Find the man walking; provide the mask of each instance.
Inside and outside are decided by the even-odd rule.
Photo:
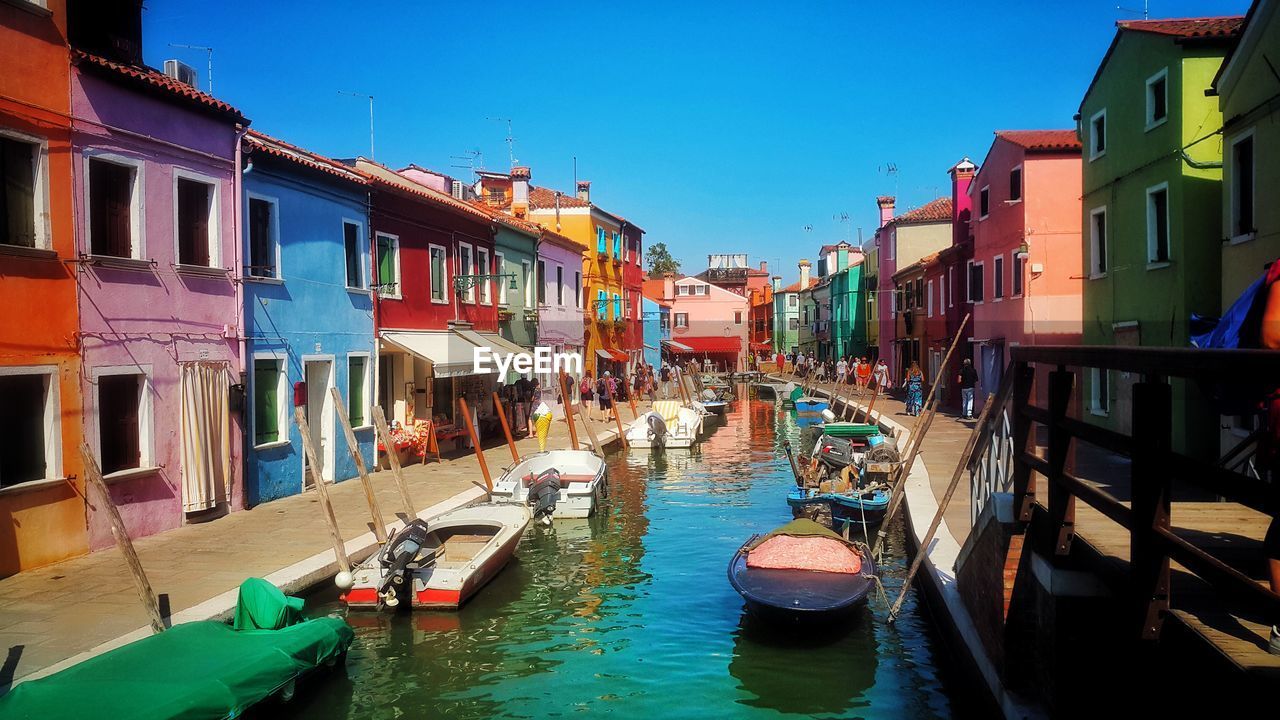
[[[965,358],[957,379],[962,395],[962,418],[971,420],[974,416],[973,411],[975,389],[979,382],[979,378],[970,358]]]

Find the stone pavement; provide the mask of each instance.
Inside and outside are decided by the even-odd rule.
[[[229,617],[239,583],[249,576],[266,577],[287,592],[298,592],[332,577],[338,568],[315,490],[135,541],[136,550],[166,616],[176,622]],[[0,693],[14,681],[47,673],[148,634],[148,620],[121,554],[115,547],[0,579],[0,645],[7,653],[0,670]],[[421,513],[428,508],[432,515],[481,500],[483,480],[475,454],[469,450],[446,452],[444,461],[405,467],[410,496]],[[375,550],[370,514],[358,478],[328,486],[339,528],[353,562],[369,556]],[[370,475],[384,519],[390,524],[403,509],[390,471]],[[483,441],[486,461],[494,478],[511,462],[510,452],[500,433]],[[569,447],[569,435],[558,405],[548,447]],[[605,446],[616,440],[615,424],[595,421],[592,426]],[[521,454],[537,450],[535,437],[516,441]],[[577,429],[581,447],[590,448],[580,423]],[[621,408],[624,425],[631,417],[629,405]]]

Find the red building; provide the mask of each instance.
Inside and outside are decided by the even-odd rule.
[[[963,359],[971,356],[971,346],[966,340],[972,333],[972,317],[965,325],[960,342],[946,372],[942,374],[941,365],[953,338],[961,329],[961,324],[972,311],[967,290],[967,268],[973,256],[972,205],[969,188],[978,169],[966,156],[948,171],[952,181],[952,245],[939,252],[935,260],[928,265],[925,272],[926,294],[932,297],[932,306],[925,311],[929,340],[922,367],[931,380],[940,376],[942,383],[940,403],[942,407],[958,410],[960,406],[960,394],[954,380]]]
[[[643,230],[628,222],[622,225],[623,240],[626,246],[625,261],[622,267],[622,282],[624,290],[625,308],[625,328],[622,335],[621,349],[628,355],[633,366],[643,360],[644,351],[643,322],[641,307],[645,274],[642,268],[642,246]]]

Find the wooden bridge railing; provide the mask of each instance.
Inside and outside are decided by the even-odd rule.
[[[1256,478],[1231,470],[1232,466],[1196,458],[1173,451],[1173,377],[1203,383],[1206,388],[1229,383],[1240,389],[1280,379],[1280,352],[1069,346],[1026,346],[1011,348],[1012,360],[978,443],[970,470],[981,477],[983,457],[989,460],[998,446],[1005,421],[1011,438],[1011,482],[1017,521],[1029,524],[1028,540],[1044,556],[1056,562],[1070,553],[1075,533],[1076,501],[1082,501],[1130,532],[1129,588],[1136,627],[1144,639],[1157,639],[1170,601],[1170,560],[1175,561],[1214,586],[1228,605],[1248,605],[1272,618],[1280,618],[1280,596],[1170,530],[1172,480],[1184,481],[1270,516],[1276,511],[1266,503],[1266,485]],[[1130,435],[1070,416],[1077,374],[1067,368],[1088,368],[1136,374],[1141,379],[1132,386]],[[1131,503],[1127,505],[1109,492],[1077,476],[1068,465],[1074,443],[1087,443],[1130,459]],[[1038,365],[1047,381],[1048,408],[1034,405],[1031,398]],[[1043,457],[1028,446],[1036,424],[1045,428],[1047,447]],[[1037,474],[1046,480],[1044,505],[1037,498]]]

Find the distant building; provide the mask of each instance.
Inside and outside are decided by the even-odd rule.
[[[776,276],[772,278],[775,288],[773,295],[774,323],[773,343],[775,352],[794,354],[799,350],[802,319],[800,300],[800,292],[816,283],[816,278],[810,278],[811,263],[805,259],[799,262],[800,280],[786,287],[781,287],[780,277]]]
[[[951,197],[941,197],[896,217],[894,216],[895,200],[891,197],[881,197],[876,199],[881,212],[881,225],[874,234],[878,250],[878,293],[877,304],[880,317],[879,340],[879,357],[885,359],[890,368],[902,368],[908,366],[911,360],[920,360],[914,345],[894,332],[898,314],[906,310],[894,302],[896,288],[894,278],[899,269],[912,265],[927,255],[940,251],[952,243],[953,204]]]
[[[682,363],[694,358],[722,370],[739,370],[744,368],[748,342],[748,305],[747,298],[694,277],[677,278],[670,273],[658,280],[647,280],[644,285],[645,296],[661,304],[668,305],[671,323],[670,338],[662,342],[663,358]]]

